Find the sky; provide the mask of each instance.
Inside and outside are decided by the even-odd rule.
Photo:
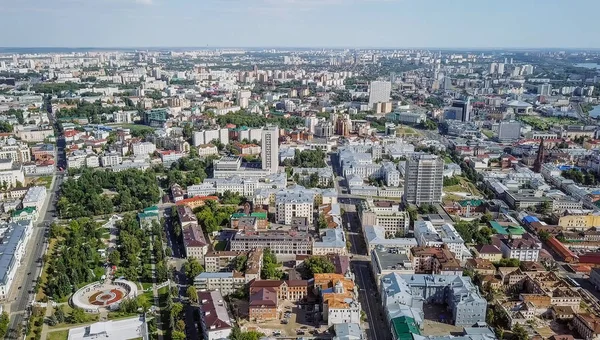
[[[600,11],[600,0],[565,1],[561,0],[282,0],[0,0],[0,20],[1,24],[0,46],[7,47],[342,47],[354,48],[383,47],[390,48],[426,47],[435,48],[600,48],[600,27],[597,23],[597,15]]]

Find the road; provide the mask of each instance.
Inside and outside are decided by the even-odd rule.
[[[334,182],[335,188],[338,193],[338,202],[345,213],[343,214],[342,219],[343,226],[348,228],[348,232],[349,240],[351,244],[350,252],[352,257],[351,264],[351,269],[355,276],[355,281],[360,289],[359,294],[359,300],[361,304],[362,310],[366,313],[368,326],[366,332],[368,339],[375,340],[387,340],[391,338],[389,328],[383,314],[383,309],[377,295],[377,287],[370,269],[370,258],[363,238],[362,227],[356,207],[363,201],[361,197],[344,193],[345,180],[341,177],[336,177]],[[332,154],[328,163],[333,167],[335,174],[341,174],[341,170],[337,159],[337,155]]]
[[[36,282],[41,275],[42,266],[41,259],[47,248],[45,233],[45,229],[46,225],[52,223],[55,219],[57,197],[63,178],[63,174],[58,174],[54,179],[52,188],[48,192],[46,202],[43,208],[44,213],[40,215],[39,219],[34,226],[31,237],[27,245],[27,250],[13,282],[11,288],[11,292],[17,292],[16,300],[10,305],[11,317],[11,321],[8,328],[12,330],[8,336],[9,339],[16,339],[16,333],[17,325],[21,324],[25,319],[29,307],[36,294],[32,293]]]

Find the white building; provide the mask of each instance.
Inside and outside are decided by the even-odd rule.
[[[19,181],[22,185],[25,181],[24,173],[21,165],[13,164],[13,160],[5,159],[0,161],[0,183],[5,183],[11,187],[16,187]]]
[[[34,186],[29,188],[29,189],[25,195],[22,202],[23,208],[31,207],[35,207],[39,211],[41,212],[46,198],[47,192],[46,188],[42,186]]]
[[[232,331],[232,327],[233,323],[228,311],[226,304],[221,293],[217,291],[213,291],[209,292],[203,292],[198,294],[198,297],[200,305],[200,323],[203,333],[203,338],[206,340],[214,340],[229,339]]]
[[[262,129],[261,151],[262,169],[267,170],[271,173],[277,173],[279,165],[279,128],[275,126],[270,126]]]
[[[14,222],[0,228],[2,240],[0,244],[0,300],[6,300],[10,291],[16,271],[21,264],[22,258],[33,227],[31,220]]]
[[[132,151],[133,155],[146,155],[154,153],[156,150],[156,145],[150,142],[139,142],[137,143],[133,143],[131,146]]]
[[[391,91],[391,82],[383,81],[374,81],[370,83],[369,96],[369,107],[372,107],[376,103],[384,103],[390,101]]]
[[[307,217],[310,225],[312,225],[313,221],[313,210],[315,195],[313,191],[299,190],[291,189],[293,190],[284,190],[276,193],[275,197],[276,215],[276,221],[280,224],[291,225],[293,217]]]
[[[218,140],[221,144],[225,145],[229,144],[229,130],[225,128],[221,129],[205,130],[194,132],[193,138],[193,142],[194,146],[197,146],[205,144],[210,144],[214,140]]]
[[[448,248],[455,256],[456,259],[462,262],[464,258],[463,255],[466,248],[464,244],[464,241],[452,224],[446,223],[440,226],[436,227],[429,221],[415,221],[414,234],[419,246],[440,247],[445,244]]]
[[[314,242],[313,247],[313,255],[325,255],[332,254],[345,255],[348,253],[346,245],[346,238],[343,229],[339,228],[333,229],[326,229],[323,236],[321,241]]]
[[[100,162],[103,167],[108,167],[115,166],[122,163],[122,156],[119,154],[115,152],[110,152],[112,153],[107,153],[103,155],[100,159]]]
[[[390,201],[375,201],[371,199],[368,199],[362,202],[360,219],[363,225],[377,225],[383,227],[387,236],[393,237],[398,234],[405,235],[409,232],[410,218],[408,212],[404,211],[399,203]]]

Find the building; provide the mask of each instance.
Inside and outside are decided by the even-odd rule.
[[[211,144],[215,140],[219,142],[224,145],[228,145],[230,140],[229,137],[229,130],[225,128],[220,129],[204,130],[194,132],[192,139],[193,141],[193,145],[197,147],[202,145]]]
[[[457,259],[462,262],[464,257],[463,255],[465,251],[467,251],[462,238],[451,223],[442,223],[444,224],[434,226],[430,221],[415,221],[414,234],[419,246],[424,247],[447,247],[450,252],[452,252]]]
[[[339,228],[332,229],[325,229],[324,234],[321,238],[321,241],[314,241],[313,248],[312,255],[327,255],[329,254],[346,255],[348,252],[346,245],[346,237],[343,229]]]
[[[525,238],[519,238],[517,239],[502,239],[500,245],[500,250],[502,251],[503,257],[508,258],[512,258],[517,259],[521,261],[538,261],[541,248],[541,244],[531,239]]]
[[[380,226],[374,225],[363,225],[363,230],[364,236],[367,246],[369,252],[373,251],[378,246],[382,246],[388,249],[393,249],[402,251],[407,252],[412,248],[418,246],[417,240],[414,238],[399,238],[387,237],[384,228]]]
[[[406,160],[405,170],[404,199],[406,202],[419,205],[423,203],[440,203],[442,198],[444,163],[440,157],[433,155],[421,154],[423,155],[414,155]]]
[[[581,214],[570,214],[559,217],[558,225],[566,230],[587,230],[593,227],[600,227],[600,214],[593,213],[592,211],[588,211]],[[566,212],[569,213],[569,211]]]
[[[394,238],[395,237],[401,237],[407,234],[409,230],[410,218],[407,211],[403,210],[400,204],[396,202],[368,199],[361,202],[360,213],[361,223],[364,225],[377,225],[384,228],[386,237]]]
[[[277,173],[279,165],[279,128],[275,126],[266,127],[262,130],[261,141],[261,151],[262,169],[267,170],[271,173]]]
[[[357,288],[352,280],[340,274],[314,274],[314,287],[315,293],[321,296],[322,304],[322,314],[323,320],[327,322],[328,326],[343,323],[356,323],[360,322],[360,317],[361,305],[357,298]]]
[[[202,330],[204,339],[209,340],[214,340],[229,339],[232,329],[233,323],[228,311],[227,305],[221,293],[217,291],[212,291],[210,292],[202,292],[198,293],[198,298],[200,313],[200,323]]]
[[[451,275],[405,274],[392,273],[381,277],[380,294],[384,308],[389,320],[406,312],[414,313],[417,318],[423,319],[423,304],[446,304],[451,314],[448,321],[457,326],[471,326],[486,320],[487,302],[481,295],[478,289],[467,276]]]
[[[481,259],[487,260],[491,262],[499,262],[502,258],[502,252],[497,246],[493,245],[476,245],[473,249],[476,256]]]
[[[460,263],[448,249],[445,245],[442,247],[416,247],[411,249],[411,257],[413,266],[415,273],[426,274],[457,275],[462,275],[463,269]]]
[[[596,340],[600,339],[600,318],[593,314],[585,313],[580,314],[576,314],[571,323],[573,327],[581,337],[582,339],[589,340]]]
[[[68,340],[86,340],[99,339],[112,340],[137,339],[148,340],[150,337],[147,325],[144,316],[137,316],[132,318],[117,320],[102,321],[80,327],[70,328],[68,331]]]
[[[239,256],[243,255],[243,252],[227,251],[213,251],[211,252],[207,252],[204,257],[204,268],[206,272],[214,272],[229,271],[233,270],[234,260]]]
[[[295,190],[283,190],[275,194],[276,218],[276,222],[280,224],[291,225],[293,217],[306,217],[311,226],[313,222],[313,210],[315,199],[314,192],[310,191]]]
[[[391,82],[383,81],[372,81],[370,85],[369,94],[369,107],[372,108],[374,104],[379,103],[386,103],[390,101],[391,91]]]
[[[503,121],[499,123],[498,130],[498,140],[501,142],[505,142],[518,141],[521,135],[520,132],[521,124],[517,121]]]
[[[371,256],[371,265],[376,283],[380,283],[380,277],[391,273],[406,274],[414,274],[415,272],[413,265],[409,257],[410,253],[405,250],[400,250],[393,248],[387,249],[383,246],[379,246],[370,252]]]
[[[216,155],[218,155],[218,149],[215,145],[209,144],[201,144],[197,146],[198,157],[206,157]]]
[[[131,151],[134,156],[142,155],[146,156],[155,152],[156,150],[156,145],[150,142],[139,142],[137,143],[133,143],[131,146]]]
[[[313,247],[313,238],[306,232],[301,232],[291,231],[287,232],[281,231],[257,231],[255,232],[241,231],[234,235],[230,242],[230,247],[231,251],[241,251],[245,252],[260,248],[261,249],[269,248],[275,255],[310,255]]]
[[[145,111],[142,115],[144,125],[145,124],[154,127],[158,127],[162,128],[166,122],[168,117],[168,111],[165,109],[159,108],[157,109],[153,109]]]
[[[238,272],[232,271],[234,272],[203,272],[194,278],[194,287],[198,290],[203,292],[208,291],[217,291],[224,296],[228,295],[244,288],[246,280],[243,274]]]
[[[257,289],[254,292],[250,291],[249,304],[249,320],[256,322],[274,320],[278,318],[278,314],[277,310],[278,304],[277,291],[273,288],[268,287]]]
[[[0,229],[1,240],[0,247],[0,300],[6,300],[11,289],[14,277],[20,264],[33,228],[31,219],[26,221],[13,222]]]
[[[29,188],[27,192],[22,201],[23,208],[31,207],[36,208],[37,211],[41,211],[45,201],[47,193],[46,187],[40,186],[34,186]]]

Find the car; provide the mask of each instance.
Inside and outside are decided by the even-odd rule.
[[[22,288],[22,286],[20,286],[19,285],[18,290],[21,290]]]
[[[307,329],[309,327],[305,326],[302,326],[299,328],[303,329]]]
[[[281,320],[281,324],[288,324],[289,321],[284,319],[285,320]]]
[[[306,332],[300,330],[295,333],[298,335],[304,335],[305,333]]]
[[[27,275],[30,275],[31,273],[32,272],[28,272]]]

